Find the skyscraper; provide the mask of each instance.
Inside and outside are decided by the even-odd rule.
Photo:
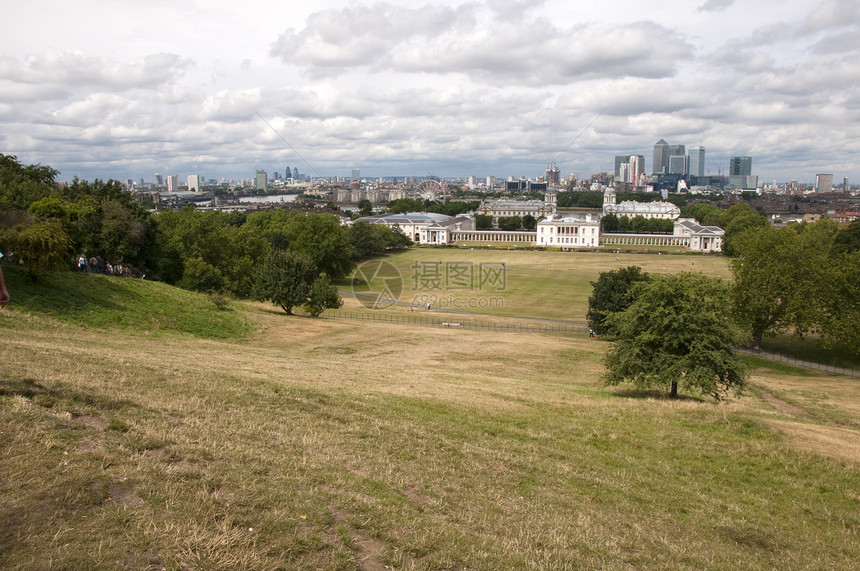
[[[267,191],[267,174],[265,170],[257,170],[255,178],[255,189],[259,191]]]
[[[292,178],[293,178],[290,167],[288,165],[286,168],[285,174],[285,178],[288,180]]]
[[[660,174],[668,172],[668,152],[669,146],[664,139],[660,139],[654,146],[654,153],[653,158],[652,173],[656,174]]]
[[[730,157],[729,174],[731,176],[751,176],[751,168],[752,160],[750,156],[734,156]]]
[[[167,190],[170,192],[179,192],[179,180],[178,175],[169,175],[167,178]]]
[[[187,182],[189,191],[200,192],[200,179],[199,175],[188,175]]]
[[[816,174],[816,193],[829,193],[833,191],[833,174]]]
[[[691,147],[689,151],[689,174],[695,176],[700,177],[704,176],[705,154],[705,147],[701,146],[694,147]]]
[[[669,165],[668,172],[672,174],[686,175],[688,172],[689,155],[681,154],[669,156]]]

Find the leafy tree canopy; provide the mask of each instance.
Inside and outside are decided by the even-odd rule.
[[[588,300],[587,322],[591,330],[600,335],[612,334],[613,332],[607,320],[609,316],[626,309],[634,301],[633,286],[640,282],[648,281],[650,276],[638,266],[629,266],[627,267],[601,273],[596,282],[591,282],[592,288],[592,294]]]
[[[635,299],[628,308],[608,317],[609,326],[616,332],[617,341],[605,356],[607,370],[603,379],[609,386],[629,382],[640,388],[658,387],[668,390],[671,397],[676,397],[679,389],[695,391],[720,401],[730,390],[739,391],[745,384],[747,372],[732,348],[742,340],[726,310],[730,287],[718,280],[697,274],[683,273],[670,276],[658,275],[636,285],[633,294]]]

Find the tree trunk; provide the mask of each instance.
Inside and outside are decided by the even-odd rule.
[[[672,381],[671,383],[670,394],[670,398],[677,398],[678,394],[677,387],[677,381]]]

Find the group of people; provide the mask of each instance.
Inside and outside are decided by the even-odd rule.
[[[88,259],[82,254],[78,259],[77,266],[79,271],[87,273],[96,273],[108,275],[127,277],[140,277],[139,273],[136,269],[127,267],[120,264],[113,265],[106,261],[100,256],[95,256]]]

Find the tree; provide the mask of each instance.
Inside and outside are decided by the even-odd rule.
[[[519,230],[522,226],[522,221],[521,217],[517,216],[511,216],[509,217],[499,217],[498,222],[499,229],[506,231],[514,231]]]
[[[12,240],[18,257],[28,268],[31,279],[35,280],[39,276],[47,272],[65,270],[69,269],[70,256],[73,252],[71,240],[59,220],[48,220],[40,222],[34,222],[14,229]]]
[[[853,252],[831,255],[827,272],[824,280],[820,285],[824,287],[824,302],[820,312],[821,320],[821,343],[826,347],[840,345],[860,356],[860,251]]]
[[[657,275],[635,287],[633,303],[625,310],[612,315],[607,319],[617,335],[617,341],[605,356],[607,371],[603,377],[608,386],[630,381],[639,388],[660,387],[667,389],[671,398],[677,397],[679,388],[699,392],[720,401],[730,390],[741,391],[748,373],[733,349],[742,339],[726,310],[730,287],[721,281],[698,274],[683,273],[670,276]]]
[[[354,255],[357,259],[363,259],[383,255],[387,246],[385,238],[380,230],[384,226],[363,221],[359,221],[354,223],[349,229],[349,239],[353,249]]]
[[[343,303],[338,293],[337,288],[333,285],[327,276],[323,274],[313,282],[308,293],[308,298],[303,307],[311,316],[316,317],[320,315],[325,309],[336,309],[341,307]]]
[[[493,219],[491,215],[476,214],[476,229],[481,230],[487,230],[492,229],[493,225]]]
[[[725,232],[723,239],[723,252],[729,256],[737,256],[737,251],[735,245],[735,238],[748,229],[755,228],[767,227],[768,223],[765,217],[750,209],[748,205],[744,204],[736,204],[729,208],[723,216],[723,220]]]
[[[628,267],[600,273],[596,282],[591,282],[592,288],[592,294],[588,300],[587,322],[591,330],[600,335],[611,334],[612,331],[606,320],[610,315],[625,310],[635,300],[631,291],[635,284],[649,280],[650,276],[638,266],[628,266]]]
[[[601,232],[608,233],[613,233],[618,231],[619,227],[619,220],[616,214],[612,213],[608,213],[600,219]]]
[[[835,222],[825,219],[813,224],[795,224],[778,229],[767,226],[750,228],[736,236],[733,248],[737,255],[732,264],[735,281],[733,292],[733,304],[736,321],[747,329],[755,347],[761,347],[762,336],[787,331],[800,335],[816,329],[820,323],[827,289],[829,260],[828,256],[836,230]]]
[[[252,294],[254,298],[260,301],[271,300],[273,304],[281,307],[288,315],[292,315],[292,308],[308,303],[311,287],[318,277],[316,266],[311,259],[304,255],[290,251],[275,250],[269,256],[258,274]]]
[[[840,254],[860,251],[860,220],[856,220],[844,228],[842,228],[836,233],[831,250],[831,254]]]
[[[373,205],[370,200],[363,199],[358,202],[357,206],[358,206],[359,210],[359,216],[370,216],[373,211]]]
[[[525,230],[532,231],[536,229],[537,224],[537,220],[532,214],[527,214],[522,217],[522,225]]]

